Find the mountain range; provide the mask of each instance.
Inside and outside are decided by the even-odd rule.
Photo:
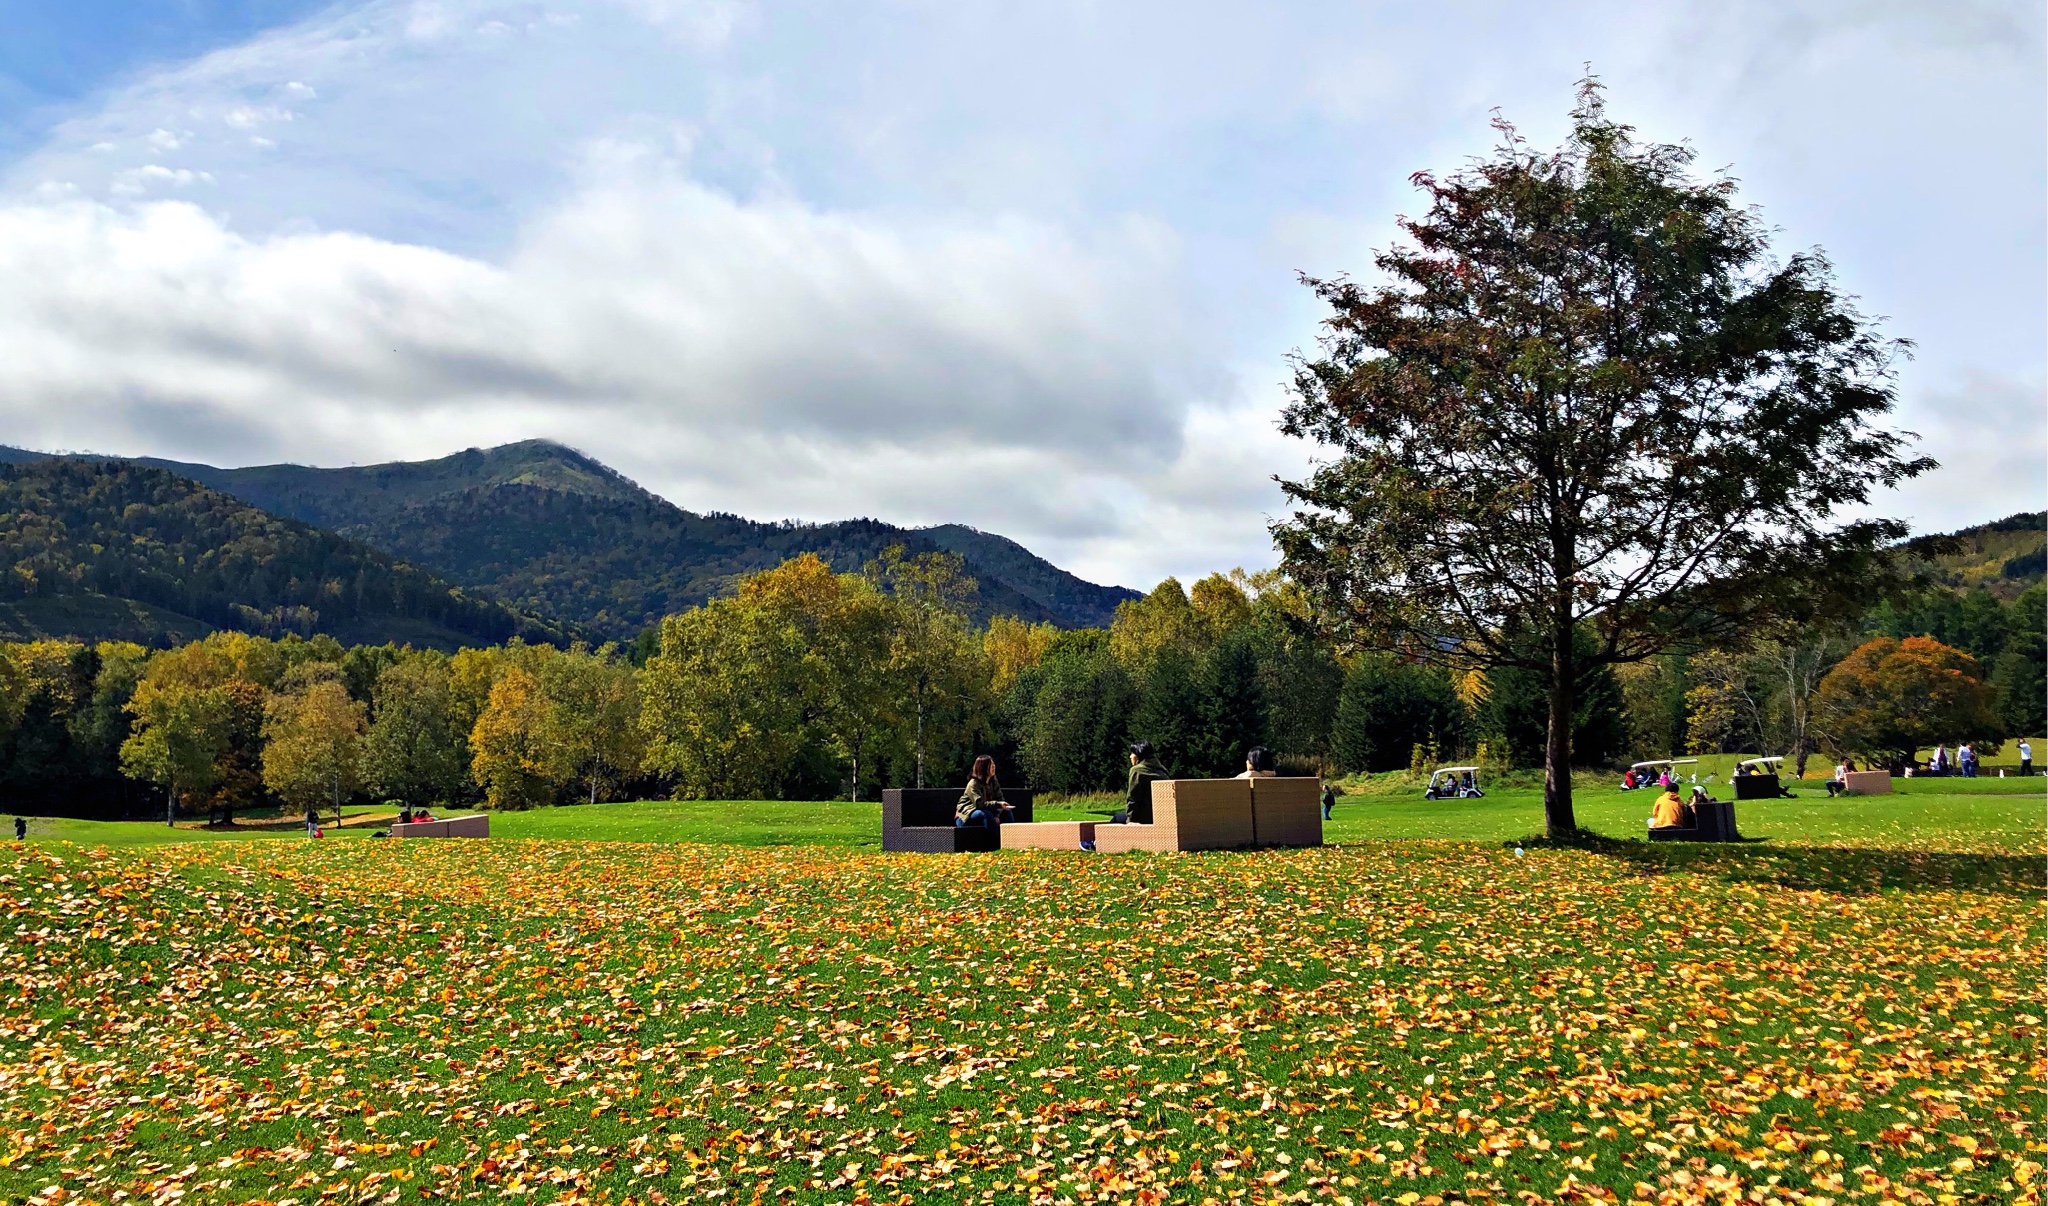
[[[471,595],[420,568],[348,538],[272,514],[160,468],[118,461],[52,459],[0,466],[0,637],[17,640],[47,637],[130,640],[155,646],[191,639],[220,627],[271,635],[326,633],[348,643],[400,642],[445,648],[496,643],[512,637],[560,643],[580,634],[572,627]]]
[[[235,469],[141,457],[119,462],[200,485],[265,514],[327,533],[381,556],[420,568],[473,603],[494,605],[534,628],[612,639],[629,639],[661,617],[730,590],[736,579],[805,552],[817,553],[841,571],[854,571],[894,545],[911,554],[943,550],[958,555],[979,585],[980,611],[1073,627],[1106,625],[1120,601],[1137,597],[1135,591],[1085,582],[1003,537],[955,524],[914,530],[867,519],[818,524],[756,522],[732,514],[686,512],[593,459],[561,445],[539,440],[466,451],[434,460],[341,468],[274,465]],[[0,448],[0,464],[111,462],[115,457],[58,458],[46,453]],[[250,599],[241,604],[260,612],[285,603]],[[47,630],[30,616],[25,627]]]

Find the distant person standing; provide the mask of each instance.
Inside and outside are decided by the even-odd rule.
[[[1326,783],[1323,788],[1321,798],[1322,816],[1325,821],[1333,819],[1333,810],[1338,797],[1334,784]]]
[[[1965,742],[1958,748],[1958,760],[1962,776],[1966,778],[1976,778],[1977,766],[1977,757],[1973,744]]]
[[[2030,777],[2032,773],[2032,752],[2030,742],[2023,737],[2018,744],[2018,751],[2020,759],[2020,769],[2019,773],[2021,777]]]
[[[25,841],[27,830],[27,824],[25,818],[18,816],[14,818],[15,841]]]
[[[1937,745],[1930,760],[1930,772],[1937,777],[1947,776],[1949,769],[1949,757],[1945,746]]]

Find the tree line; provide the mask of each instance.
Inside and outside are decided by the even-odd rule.
[[[1299,773],[1386,772],[1468,757],[1499,768],[1543,764],[1550,693],[1541,673],[1514,666],[1456,671],[1430,661],[1338,646],[1318,624],[1303,588],[1276,573],[1212,575],[1185,589],[1173,578],[1119,609],[1107,629],[1063,630],[1006,617],[975,623],[977,586],[952,554],[891,551],[859,573],[838,573],[812,554],[744,579],[734,594],[667,618],[633,646],[508,643],[447,653],[388,644],[345,647],[331,637],[220,632],[172,649],[48,640],[0,646],[0,759],[12,807],[103,816],[206,816],[221,823],[254,806],[332,812],[355,800],[510,809],[628,797],[872,799],[882,786],[956,783],[976,753],[994,752],[1010,778],[1049,791],[1086,793],[1120,785],[1128,741],[1151,740],[1177,776],[1232,775],[1257,744]],[[2041,732],[2042,589],[2037,586],[1978,624],[1981,657],[1921,634],[1890,635],[1922,600],[1880,606],[1858,627],[1815,628],[1783,643],[1674,653],[1592,675],[1576,696],[1572,738],[1582,765],[1735,748],[1801,756],[1824,749],[1891,763],[1930,743]]]

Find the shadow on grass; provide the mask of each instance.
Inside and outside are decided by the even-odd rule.
[[[1681,871],[1715,876],[1727,882],[1761,883],[1790,888],[1849,893],[1866,893],[1893,889],[1969,891],[2016,897],[2040,897],[2048,893],[2048,862],[2039,855],[1898,850],[1847,847],[1783,846],[1752,840],[1735,843],[1657,843],[1614,839],[1584,832],[1570,842],[1539,837],[1508,845],[1578,849],[1628,862],[1646,876]]]

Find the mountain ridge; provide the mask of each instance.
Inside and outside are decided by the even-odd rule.
[[[269,635],[327,633],[347,643],[399,642],[450,649],[511,639],[565,643],[583,633],[474,596],[413,565],[330,531],[276,515],[163,468],[115,460],[50,458],[0,465],[0,630],[9,638],[125,639],[161,646],[229,628]]]
[[[723,512],[696,513],[678,507],[588,455],[553,441],[529,440],[427,460],[332,468],[279,464],[232,469],[156,458],[114,458],[174,472],[278,515],[313,524],[408,561],[502,604],[587,626],[600,635],[625,639],[666,615],[728,592],[739,577],[805,552],[817,553],[840,571],[856,571],[894,545],[910,554],[943,551],[960,555],[981,589],[981,618],[1001,613],[1068,627],[1106,626],[1118,602],[1137,597],[1137,592],[1085,582],[1007,538],[954,524],[916,530],[865,518],[827,523],[760,522]],[[50,454],[0,448],[0,461],[33,460]]]

